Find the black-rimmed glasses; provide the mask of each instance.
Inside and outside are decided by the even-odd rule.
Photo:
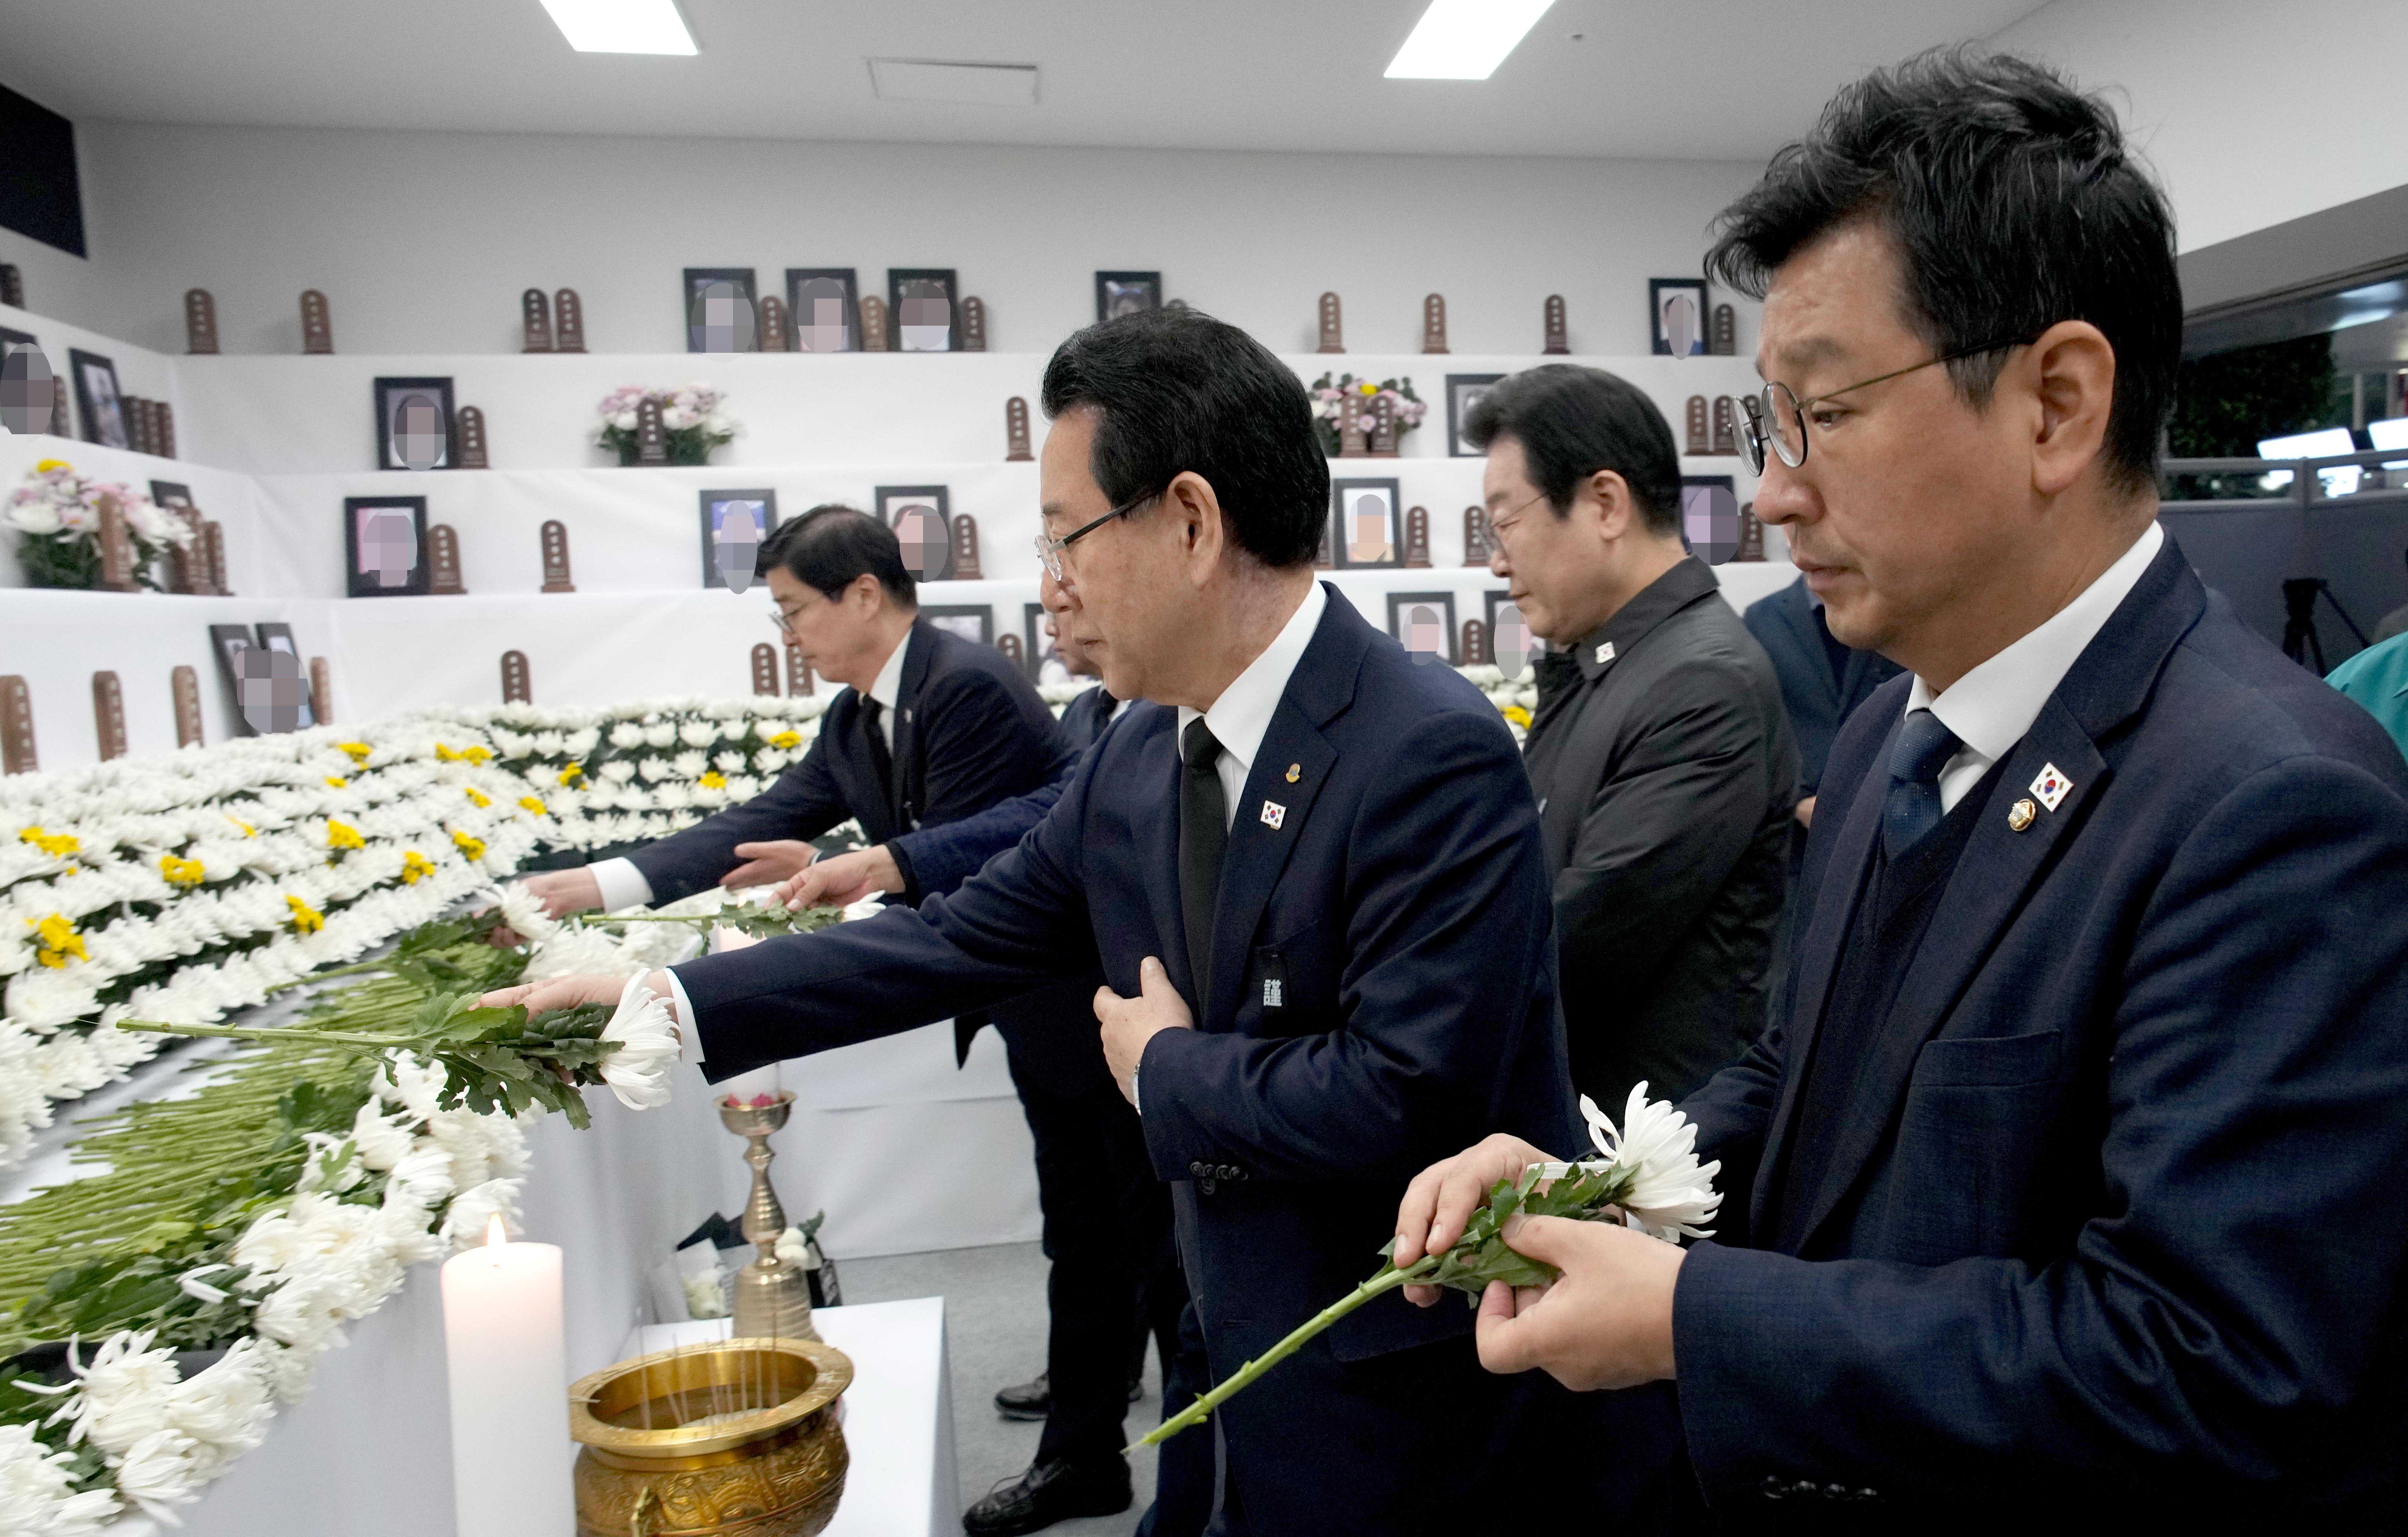
[[[1766,467],[1768,448],[1787,467],[1796,468],[1803,464],[1808,451],[1806,411],[1827,400],[1929,367],[2010,348],[2028,345],[2030,337],[1996,340],[1892,371],[1800,401],[1788,387],[1776,381],[1767,383],[1761,391],[1740,399],[1743,419],[1741,434],[1753,472],[1760,476]]]
[[[1113,519],[1126,515],[1163,493],[1156,491],[1143,494],[1112,509],[1058,539],[1050,537],[1040,531],[1035,537],[1036,552],[1047,574],[1057,583],[1065,580],[1062,552],[1074,543]]]

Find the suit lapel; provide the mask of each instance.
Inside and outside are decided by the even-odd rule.
[[[916,619],[906,638],[905,661],[898,685],[891,750],[895,792],[890,810],[897,833],[911,832],[924,801],[924,766],[919,746],[917,725],[918,704],[930,666],[937,631]]]
[[[1289,698],[1283,697],[1256,755],[1235,810],[1226,848],[1213,927],[1212,995],[1201,1018],[1206,1029],[1224,1028],[1237,1015],[1250,943],[1337,753]]]
[[[1824,691],[1835,729],[1842,715],[1840,706],[1845,696],[1845,679],[1832,679],[1827,651],[1817,626],[1811,598],[1801,594],[1799,602],[1779,605],[1775,613],[1790,635],[1803,663],[1802,675],[1813,679]]]

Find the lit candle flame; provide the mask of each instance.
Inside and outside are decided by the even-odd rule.
[[[508,1234],[500,1214],[496,1212],[490,1216],[485,1236],[485,1245],[489,1250],[508,1243]]]

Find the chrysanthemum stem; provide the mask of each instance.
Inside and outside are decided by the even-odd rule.
[[[357,1046],[374,1049],[411,1046],[420,1044],[412,1038],[309,1030],[297,1028],[264,1029],[226,1026],[174,1024],[129,1019],[117,1021],[116,1029],[252,1041],[295,1041],[322,1045]]]
[[[1390,1265],[1278,1342],[1261,1358],[1245,1362],[1236,1373],[1125,1450],[1129,1453],[1143,1445],[1157,1445],[1182,1430],[1204,1421],[1222,1403],[1268,1372],[1270,1368],[1354,1310],[1389,1290],[1422,1279],[1439,1267],[1439,1256],[1428,1256],[1403,1271]]]

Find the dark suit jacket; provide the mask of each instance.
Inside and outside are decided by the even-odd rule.
[[[733,848],[743,842],[812,838],[850,818],[858,820],[869,844],[889,843],[916,827],[956,821],[1067,774],[1077,755],[1031,683],[998,652],[915,619],[909,633],[897,695],[891,753],[895,795],[882,795],[857,691],[847,688],[829,703],[807,754],[763,793],[629,854],[662,904],[710,887],[740,862]],[[996,1018],[1051,1015],[1065,1006],[1064,997],[1030,998],[995,1015]],[[988,1017],[976,1013],[956,1021],[957,1060]]]
[[[1500,1128],[1555,1148],[1579,1141],[1555,998],[1550,911],[1537,819],[1517,754],[1494,708],[1449,668],[1416,665],[1331,590],[1324,618],[1289,681],[1236,808],[1219,898],[1211,998],[1196,997],[1186,956],[1178,875],[1177,711],[1139,703],[1107,731],[1044,821],[951,895],[817,933],[781,939],[680,966],[712,1077],[906,1028],[1097,963],[1117,993],[1137,995],[1140,961],[1158,956],[1198,1025],[1154,1036],[1141,1060],[1142,1124],[1156,1171],[1172,1182],[1182,1250],[1216,1377],[1229,1372],[1374,1273],[1406,1181],[1425,1166]],[[1424,1398],[1438,1365],[1374,1371],[1361,1362],[1438,1341],[1470,1378],[1469,1311],[1459,1304],[1417,1311],[1392,1295],[1361,1309],[1224,1411],[1234,1470],[1258,1528],[1355,1531],[1398,1503],[1430,1498],[1465,1470],[1436,1456],[1432,1437],[1459,1431]]]
[[[907,896],[913,904],[927,894],[950,893],[997,853],[1011,847],[1042,819],[1068,785],[1080,755],[1087,751],[1106,729],[1105,703],[1110,697],[1100,687],[1084,690],[1068,704],[1058,722],[1070,752],[1058,775],[1035,790],[953,822],[927,826],[892,840],[887,847],[907,884]]]
[[[1802,578],[1747,607],[1743,622],[1771,660],[1799,755],[1799,797],[1816,794],[1834,739],[1842,722],[1882,684],[1901,672],[1897,664],[1870,650],[1848,650],[1845,670],[1835,678],[1813,601]]]
[[[1894,680],[1851,719],[1834,748],[1808,856],[1810,912],[1789,975],[1787,1020],[1684,1105],[1728,1194],[1716,1240],[1693,1246],[1679,1280],[1673,1324],[1686,1441],[1710,1497],[1737,1518],[1770,1492],[1811,1505],[1796,1484],[1879,1490],[1888,1513],[2093,1514],[2107,1504],[2209,1516],[2224,1530],[2241,1515],[2399,1512],[2408,1433],[2408,1204],[2399,1187],[2408,1161],[2408,767],[2362,712],[2280,655],[2209,597],[2171,538],[2005,761],[1881,1033],[1865,1058],[1797,1256],[1769,1251],[1806,1060],[1876,835],[1907,680]],[[2048,764],[2072,782],[2061,803],[2015,833],[2009,815]],[[2317,1530],[2362,1530],[2351,1514]]]
[[[1771,665],[1720,594],[1712,569],[1689,556],[1632,599],[1605,624],[1569,648],[1577,673],[1540,708],[1525,748],[1552,882],[1573,1085],[1617,1119],[1631,1086],[1645,1079],[1653,1097],[1681,1098],[1739,1056],[1763,1028],[1768,963],[1786,889],[1797,761]]]

